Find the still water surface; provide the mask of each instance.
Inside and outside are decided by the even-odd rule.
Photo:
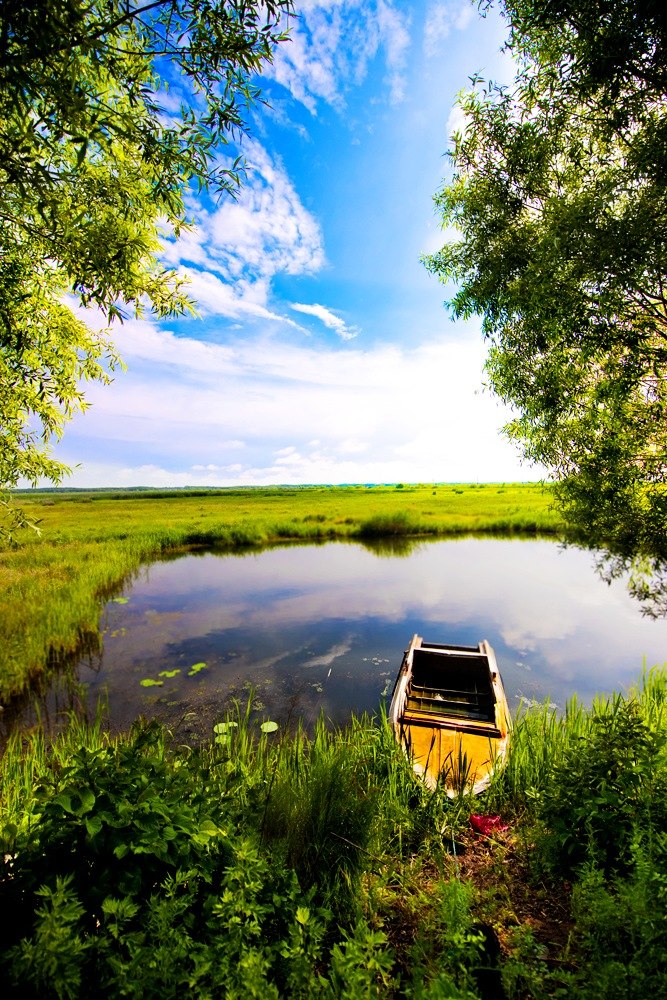
[[[103,617],[103,654],[80,663],[79,678],[86,683],[90,703],[107,690],[111,726],[121,728],[140,714],[161,717],[185,736],[209,732],[233,696],[245,699],[251,686],[261,714],[280,720],[299,717],[309,726],[321,711],[336,723],[344,723],[351,712],[376,711],[381,698],[390,694],[404,649],[415,631],[431,641],[473,644],[486,637],[495,648],[511,708],[516,711],[521,699],[550,700],[560,707],[575,692],[588,702],[594,693],[622,689],[638,680],[644,657],[649,665],[667,660],[667,622],[644,619],[620,582],[608,586],[594,573],[592,553],[558,547],[554,542],[468,538],[420,544],[405,557],[381,555],[361,545],[344,543],[273,548],[244,555],[190,554],[148,565],[125,591],[126,603],[109,602]],[[141,681],[161,681],[152,687]]]

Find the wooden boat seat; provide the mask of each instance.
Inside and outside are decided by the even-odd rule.
[[[487,739],[500,739],[503,735],[494,722],[483,719],[474,719],[469,717],[461,718],[455,718],[451,716],[443,723],[443,719],[435,714],[417,711],[413,712],[406,711],[402,717],[401,722],[402,731],[408,732],[416,727],[423,728],[433,731],[449,731],[453,730],[469,734],[482,736]]]
[[[415,684],[410,685],[410,690],[421,697],[433,698],[439,700],[443,699],[460,701],[471,704],[477,702],[481,699],[488,698],[490,693],[476,690],[469,690],[451,689],[443,687],[438,687],[434,688]]]
[[[471,705],[452,700],[436,699],[428,699],[411,696],[407,700],[404,716],[427,715],[432,715],[464,719],[473,719],[479,721],[493,721],[494,715],[492,711],[484,706]]]

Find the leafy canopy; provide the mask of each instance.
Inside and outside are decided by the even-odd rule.
[[[0,489],[11,488],[22,477],[34,483],[42,476],[58,481],[67,469],[48,456],[48,440],[59,437],[69,416],[86,406],[80,383],[86,379],[108,380],[118,361],[106,332],[92,333],[71,310],[69,302],[96,307],[109,322],[147,307],[161,317],[191,308],[177,275],[159,262],[161,232],[176,235],[187,222],[183,195],[193,185],[232,194],[242,178],[243,163],[224,151],[246,128],[247,112],[260,94],[251,81],[286,33],[292,0],[64,0],[46,4],[38,0],[3,0],[0,18]]]
[[[449,304],[455,316],[483,315],[483,330],[492,343],[487,367],[492,387],[518,413],[506,430],[522,444],[527,458],[546,464],[557,480],[557,491],[576,538],[613,550],[623,562],[638,556],[667,560],[667,444],[665,430],[667,407],[667,27],[659,0],[596,0],[586,5],[569,0],[503,0],[501,7],[511,29],[507,46],[518,64],[514,82],[508,88],[479,79],[458,99],[466,124],[454,137],[450,154],[455,172],[435,198],[444,225],[456,228],[459,237],[426,259],[426,266],[445,283],[456,283]]]

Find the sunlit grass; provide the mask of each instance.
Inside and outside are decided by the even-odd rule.
[[[502,766],[495,771],[485,802],[490,809],[532,812],[545,789],[576,746],[585,744],[596,730],[596,721],[603,717],[612,720],[621,714],[629,703],[634,707],[641,722],[650,733],[662,733],[667,745],[667,665],[644,670],[640,682],[625,695],[618,693],[597,696],[588,708],[575,695],[568,701],[564,712],[559,711],[547,702],[542,705],[522,705],[515,717],[509,751]]]

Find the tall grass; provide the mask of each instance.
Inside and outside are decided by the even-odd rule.
[[[403,536],[427,534],[437,534],[437,527],[432,524],[427,524],[422,521],[417,520],[406,511],[399,510],[392,513],[377,514],[362,521],[358,529],[358,535],[363,538],[386,538],[394,536]]]
[[[432,839],[437,855],[443,852],[442,829],[457,810],[441,788],[430,792],[415,775],[410,762],[397,743],[383,709],[377,718],[353,718],[345,728],[330,727],[321,716],[310,736],[298,725],[294,733],[256,735],[251,718],[250,699],[246,705],[238,704],[222,725],[223,737],[209,749],[202,749],[212,773],[221,767],[246,782],[242,806],[248,816],[253,811],[262,842],[282,852],[287,864],[295,869],[303,886],[318,885],[328,903],[349,899],[363,870],[377,866],[388,853],[398,858],[407,857],[418,846]]]
[[[99,725],[76,722],[47,746],[40,731],[12,740],[0,768],[0,914],[2,929],[0,988],[11,981],[18,995],[175,995],[188,989],[206,995],[325,997],[501,997],[501,977],[508,998],[660,996],[667,967],[664,927],[667,877],[667,668],[646,671],[634,692],[598,700],[590,709],[575,701],[562,716],[545,707],[522,709],[504,766],[483,798],[449,800],[440,786],[431,791],[416,777],[384,716],[354,720],[345,729],[327,729],[321,720],[313,735],[259,729],[248,704],[238,704],[215,728],[213,741],[199,748],[180,747],[155,723],[111,740]],[[492,863],[494,845],[466,833],[469,813],[500,808],[513,827]],[[570,897],[569,934],[557,929],[554,938],[538,939],[541,909]],[[564,848],[571,829],[585,854],[572,856]],[[481,877],[465,880],[456,853],[462,840],[464,866]],[[529,882],[533,856],[542,857],[536,885]],[[519,905],[522,897],[533,900],[527,911]]]
[[[549,781],[554,766],[562,760],[565,749],[574,741],[581,738],[590,726],[590,716],[575,694],[568,702],[564,714],[547,703],[537,707],[523,703],[515,717],[509,750],[500,768],[496,769],[486,796],[490,809],[506,809],[509,805],[514,811],[529,807]]]
[[[649,670],[645,668],[638,684],[625,696],[619,693],[596,697],[589,709],[575,696],[568,700],[564,714],[546,703],[540,706],[523,705],[516,716],[509,751],[501,768],[497,769],[485,798],[490,808],[534,811],[542,793],[552,783],[554,774],[570,759],[574,750],[586,747],[599,726],[599,719],[613,720],[621,715],[629,703],[636,709],[639,719],[649,732],[663,733],[667,741],[667,669],[657,666]]]

